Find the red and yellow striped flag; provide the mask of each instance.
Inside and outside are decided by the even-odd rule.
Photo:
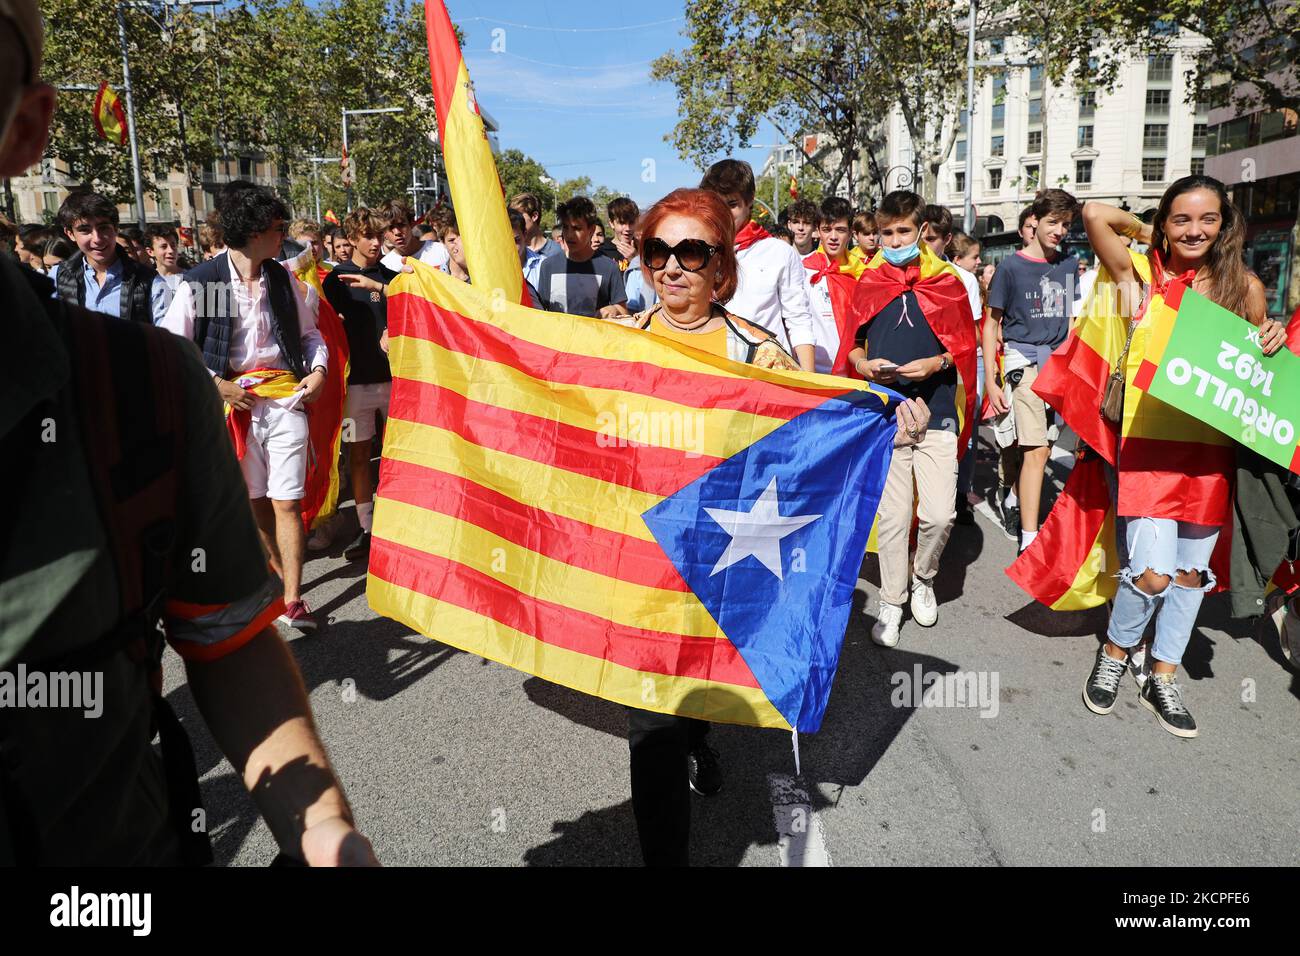
[[[1054,611],[1081,610],[1097,606],[1114,597],[1119,569],[1119,557],[1115,543],[1115,513],[1105,474],[1106,463],[1096,453],[1084,453],[1076,462],[1058,499],[1035,539],[1020,557],[1007,569],[1008,576],[1031,596]]]
[[[93,113],[95,127],[100,137],[108,141],[125,145],[128,139],[128,125],[123,106],[119,98],[106,82],[101,83],[94,102]]]
[[[446,7],[442,0],[426,0],[425,11],[431,78],[438,123],[438,130],[452,201],[456,211],[467,267],[473,283],[482,289],[493,290],[507,302],[530,304],[499,178],[468,71]]]
[[[498,301],[423,264],[389,286],[390,357],[393,386],[373,528],[367,595],[372,609],[453,646],[590,694],[647,710],[767,727],[817,729],[829,694],[864,548],[888,468],[895,429],[885,396],[849,379],[763,370],[722,359],[615,323],[536,311]]]

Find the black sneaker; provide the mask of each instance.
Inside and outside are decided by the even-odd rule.
[[[1195,738],[1198,734],[1197,725],[1184,704],[1180,689],[1173,674],[1158,673],[1152,672],[1146,681],[1140,695],[1140,702],[1156,716],[1159,723],[1168,732],[1181,738]]]
[[[973,525],[975,521],[974,513],[968,500],[965,493],[959,492],[956,499],[956,524],[963,525]]]
[[[1098,715],[1110,714],[1114,707],[1121,679],[1127,671],[1126,661],[1116,659],[1107,654],[1104,643],[1098,650],[1096,661],[1083,691],[1083,700],[1088,709]]]
[[[1002,522],[1005,533],[1019,543],[1021,529],[1020,510],[1018,505],[1008,505],[1004,503],[1001,510]]]
[[[697,794],[708,797],[714,796],[722,789],[723,777],[717,753],[705,743],[699,743],[688,755],[688,776],[691,789]]]
[[[362,530],[357,537],[343,552],[344,558],[349,561],[368,561],[371,544],[371,532]]]

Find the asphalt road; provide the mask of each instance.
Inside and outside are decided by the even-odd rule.
[[[802,775],[796,778],[790,735],[718,725],[711,738],[725,765],[726,788],[715,798],[692,797],[692,861],[701,865],[1295,865],[1300,862],[1300,677],[1286,668],[1274,638],[1229,618],[1222,598],[1207,599],[1180,673],[1187,700],[1202,730],[1195,741],[1171,737],[1137,701],[1135,686],[1126,680],[1115,712],[1100,718],[1086,710],[1079,696],[1105,625],[1105,612],[1053,613],[1034,605],[1003,573],[1015,546],[985,514],[974,525],[955,527],[937,583],[939,623],[928,630],[906,621],[898,649],[877,648],[868,636],[878,583],[874,558],[867,558],[823,730],[799,739]],[[427,865],[638,865],[640,860],[629,796],[625,712],[620,708],[452,649],[372,614],[364,599],[364,570],[341,559],[342,541],[329,556],[312,558],[306,569],[306,600],[328,624],[316,636],[291,636],[322,734],[363,828],[384,863]],[[205,732],[173,656],[167,668],[169,697],[192,733],[218,862],[266,866],[277,850],[242,786]],[[927,700],[909,693],[919,673],[962,674],[966,699]]]

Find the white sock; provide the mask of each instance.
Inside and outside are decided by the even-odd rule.
[[[1021,548],[1024,549],[1029,547],[1036,537],[1038,533],[1037,529],[1033,531],[1024,530],[1022,529],[1020,533],[1021,539]]]
[[[372,521],[374,505],[373,501],[369,502],[356,504],[356,511],[361,529],[368,532],[372,530]]]

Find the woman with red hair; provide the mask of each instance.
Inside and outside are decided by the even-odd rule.
[[[634,316],[610,319],[722,357],[767,369],[799,371],[799,366],[770,332],[724,308],[738,287],[738,267],[734,247],[734,222],[728,206],[716,192],[699,189],[677,189],[648,209],[640,223],[641,272],[660,298],[658,303]],[[644,861],[649,866],[688,865],[690,790],[711,797],[723,787],[717,754],[704,742],[710,725],[702,720],[630,708],[629,719],[632,800]],[[909,401],[898,408],[899,434],[923,434],[929,415],[923,404]]]
[[[734,249],[734,223],[723,199],[709,190],[683,188],[666,195],[645,213],[640,224],[640,255],[642,275],[660,298],[655,305],[621,322],[723,357],[764,368],[798,370],[799,366],[769,331],[727,311],[723,305],[734,295],[738,281],[738,267]]]

